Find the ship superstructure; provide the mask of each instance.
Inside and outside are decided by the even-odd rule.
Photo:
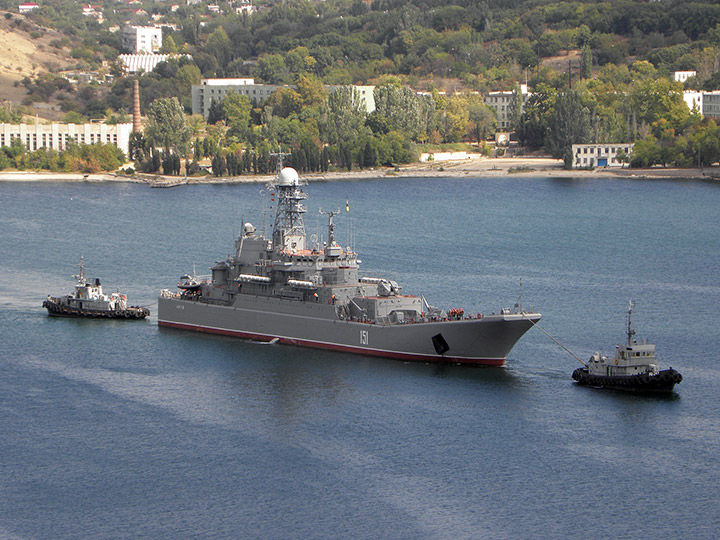
[[[246,223],[235,242],[234,253],[211,268],[212,275],[204,280],[187,276],[177,285],[181,292],[163,291],[158,301],[158,325],[261,340],[411,360],[501,365],[516,342],[541,316],[537,313],[503,310],[496,314],[466,317],[461,309],[446,311],[429,305],[423,296],[405,295],[397,282],[383,278],[360,276],[358,256],[352,249],[341,247],[335,239],[334,219],[338,212],[325,212],[328,219],[328,237],[325,243],[309,243],[303,221],[307,196],[303,189],[304,183],[293,168],[284,168],[279,173],[272,188],[277,199],[277,208],[271,238],[261,235],[252,224]]]

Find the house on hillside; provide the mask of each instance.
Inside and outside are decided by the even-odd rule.
[[[685,82],[688,78],[697,76],[697,72],[693,70],[689,71],[677,71],[673,72],[673,80],[677,82]]]
[[[249,15],[257,11],[257,8],[248,0],[241,0],[234,8],[235,13],[238,14],[246,13]]]
[[[83,16],[95,18],[99,22],[103,22],[103,10],[102,6],[96,5],[82,5],[82,14]]]
[[[28,13],[34,10],[39,9],[40,6],[36,3],[31,3],[27,2],[22,4],[18,5],[18,11],[21,15],[22,14]]]
[[[123,28],[122,39],[122,44],[125,49],[131,53],[158,53],[162,45],[162,29],[151,26],[127,26]]]

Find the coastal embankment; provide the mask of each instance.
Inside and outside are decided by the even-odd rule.
[[[592,170],[565,170],[560,159],[530,157],[492,158],[470,156],[466,159],[458,160],[420,162],[391,168],[387,167],[355,171],[335,171],[324,173],[310,173],[302,176],[310,181],[353,180],[393,177],[487,177],[510,176],[576,178],[604,178],[687,179],[720,178],[720,167],[704,168],[668,168],[656,167],[645,169],[615,168],[600,168]],[[267,183],[274,175],[252,175],[232,177],[185,177],[140,174],[130,175],[110,173],[85,174],[79,173],[56,173],[44,171],[0,171],[0,181],[130,182],[147,184],[153,187],[173,187],[188,184],[249,183]]]

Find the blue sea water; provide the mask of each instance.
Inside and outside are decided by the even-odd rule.
[[[159,191],[135,184],[0,183],[0,539],[165,539],[169,538],[360,539],[715,538],[720,524],[720,409],[719,404],[720,184],[712,181],[506,178],[391,179],[311,183],[306,227],[322,236],[324,220],[316,209],[335,210],[349,201],[351,212],[336,218],[338,239],[356,246],[367,274],[396,278],[409,293],[423,293],[432,304],[485,313],[520,303],[543,313],[542,327],[583,359],[601,348],[607,355],[624,339],[626,306],[633,298],[638,336],[656,342],[662,367],[672,366],[685,376],[673,397],[644,397],[578,387],[569,376],[579,363],[535,328],[516,345],[503,369],[418,364],[245,341],[157,328],[155,296],[195,266],[199,274],[228,254],[244,220],[262,228],[261,185],[194,185]],[[46,295],[70,292],[79,255],[85,256],[87,275],[101,277],[106,289],[126,291],[132,303],[149,305],[154,314],[146,321],[91,321],[48,318],[40,305]]]

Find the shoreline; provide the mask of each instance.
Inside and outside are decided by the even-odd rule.
[[[464,160],[451,161],[421,162],[395,168],[382,168],[354,171],[337,171],[326,173],[308,173],[301,176],[309,182],[319,181],[358,180],[389,178],[450,178],[473,177],[537,177],[586,179],[595,178],[660,179],[692,180],[720,178],[720,168],[692,169],[666,168],[632,169],[628,168],[607,168],[591,170],[567,170],[562,167],[562,161],[549,158],[518,157],[503,158],[472,157]],[[276,175],[253,175],[234,177],[193,177],[189,178],[146,174],[126,175],[115,173],[84,174],[80,173],[59,173],[44,171],[0,171],[0,182],[121,182],[146,184],[152,187],[166,188],[194,184],[219,184],[268,183]]]

